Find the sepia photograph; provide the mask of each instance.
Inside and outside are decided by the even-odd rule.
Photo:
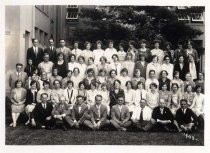
[[[5,81],[5,121],[5,145],[119,145],[130,145],[187,146],[204,146],[205,124],[205,73],[205,6],[175,6],[137,5],[5,5]]]

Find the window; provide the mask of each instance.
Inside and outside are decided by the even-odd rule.
[[[78,8],[78,5],[67,5],[67,8]]]
[[[201,13],[191,13],[191,18],[193,22],[203,22],[204,20],[203,14]]]
[[[181,21],[189,21],[190,19],[189,15],[181,14],[178,15],[178,20]]]
[[[75,20],[79,19],[78,18],[78,12],[67,12],[66,19]]]

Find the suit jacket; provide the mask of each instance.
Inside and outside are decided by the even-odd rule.
[[[102,122],[106,120],[107,118],[107,107],[105,105],[101,104],[100,109],[100,116],[98,116],[98,113],[96,105],[92,105],[90,109],[91,120],[92,122],[93,123],[97,121],[101,121]]]
[[[181,49],[179,52],[179,49],[176,49],[174,52],[174,62],[178,62],[179,61],[179,57],[180,55],[185,56],[185,52],[184,49]]]
[[[26,105],[31,104],[33,103],[33,95],[30,89],[27,89],[26,98]],[[37,102],[37,92],[39,91],[35,92],[35,98],[34,101],[35,99],[34,103],[38,103]]]
[[[161,106],[158,106],[154,108],[152,114],[152,118],[156,120],[157,122],[157,119],[164,120],[171,120],[172,123],[174,119],[174,117],[172,113],[169,108],[165,107],[164,106],[163,114],[161,114],[160,107]]]
[[[146,69],[148,64],[149,63],[145,62],[144,66],[142,65],[140,61],[138,61],[135,63],[134,70],[136,69],[140,69],[141,75],[142,77],[146,78]]]
[[[118,104],[117,103],[117,100],[119,96],[121,96],[125,97],[124,90],[122,89],[120,89],[118,93],[114,93],[116,92],[113,90],[111,90],[109,94],[110,100],[110,108],[114,105]]]
[[[122,121],[126,122],[130,119],[130,115],[129,110],[127,106],[123,105],[122,106],[121,112],[120,113],[119,105],[117,104],[113,106],[111,110],[111,118],[118,123],[118,122]]]
[[[67,104],[65,102],[63,105],[60,103],[59,103],[56,105],[55,106],[52,111],[52,116],[56,115],[67,114],[65,115],[70,115],[71,113],[71,112]]]
[[[179,72],[180,78],[181,80],[185,80],[185,76],[188,71],[189,73],[189,65],[184,63],[184,65],[182,69],[180,68],[180,64],[178,63],[177,62],[174,66],[174,72],[177,71]]]
[[[21,72],[19,77],[17,76],[17,72],[15,71],[16,72],[12,72],[9,77],[9,85],[12,89],[15,88],[15,81],[20,80],[22,81],[24,87],[26,82],[26,81],[28,78],[27,74],[25,72]]]
[[[88,113],[88,106],[86,104],[82,104],[81,107],[80,113],[79,110],[79,106],[75,104],[73,107],[72,112],[72,119],[75,120],[80,121],[80,123],[83,123],[86,118],[86,114]]]
[[[41,64],[41,62],[43,59],[43,49],[38,47],[38,50],[37,57],[34,51],[33,47],[30,48],[28,48],[27,53],[27,62],[28,60],[28,59],[32,59],[33,63],[33,65],[37,67],[40,62]]]
[[[56,51],[56,55],[61,52],[62,52],[63,52],[64,56],[64,60],[66,61],[67,67],[68,65],[69,60],[70,62],[69,57],[71,54],[71,50],[68,48],[64,46],[63,50],[61,51],[61,48],[57,48]]]
[[[29,66],[30,65],[27,65],[24,70],[25,74],[26,72],[28,76],[32,76],[32,74],[36,69],[37,68],[33,65]]]
[[[180,125],[184,124],[195,123],[196,125],[197,121],[197,117],[193,111],[191,109],[187,108],[185,114],[183,112],[181,108],[180,108],[176,111],[176,115],[175,118],[178,124]]]
[[[54,63],[57,61],[56,50],[56,49],[53,45],[53,50],[51,51],[50,47],[45,48],[44,53],[48,53],[50,58],[48,59]]]
[[[46,104],[46,109],[43,108],[42,103],[37,103],[31,115],[33,119],[34,118],[36,121],[40,122],[41,120],[41,122],[45,121],[47,117],[51,116],[51,115],[53,108],[52,103],[48,102]]]

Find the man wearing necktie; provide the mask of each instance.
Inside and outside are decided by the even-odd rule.
[[[50,47],[45,48],[44,53],[46,53],[46,51],[49,55],[49,60],[53,62],[54,64],[57,60],[56,53],[56,48],[54,46],[54,40],[55,39],[51,38],[48,40],[49,46]]]
[[[31,59],[33,64],[34,64],[35,67],[37,67],[40,62],[41,64],[41,62],[43,58],[43,49],[39,47],[38,46],[38,39],[32,39],[33,46],[30,48],[28,48],[27,53],[27,62],[30,58]]]
[[[113,106],[112,105],[111,112],[111,118],[110,123],[119,131],[126,131],[129,126],[131,125],[131,121],[129,121],[130,117],[130,115],[128,107],[124,105],[124,97],[119,96],[117,100],[117,104]]]
[[[41,96],[41,103],[37,103],[32,113],[31,118],[32,116],[31,122],[32,120],[32,126],[35,127],[39,128],[54,129],[55,124],[55,120],[52,116],[51,114],[53,109],[52,103],[48,102],[48,94],[44,93],[42,93]]]
[[[96,95],[95,98],[95,104],[90,107],[90,112],[91,120],[86,120],[84,121],[84,125],[85,125],[91,129],[93,130],[97,130],[107,127],[110,123],[108,119],[107,118],[107,107],[105,105],[101,104],[102,102],[102,96],[100,95]]]
[[[152,109],[147,106],[146,105],[146,101],[145,99],[141,99],[140,102],[140,107],[136,107],[133,112],[133,114],[131,118],[134,128],[138,131],[145,131],[142,129],[148,125],[151,119]]]
[[[195,129],[197,125],[197,117],[195,113],[189,108],[187,108],[187,100],[185,99],[181,99],[180,102],[181,108],[179,108],[176,112],[175,120],[175,124],[177,127],[180,133],[182,131],[186,132],[190,132],[194,130],[195,130]]]

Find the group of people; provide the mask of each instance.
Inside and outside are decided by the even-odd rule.
[[[193,42],[189,41],[186,49],[182,48],[183,44],[179,43],[176,50],[171,50],[171,44],[167,42],[164,50],[159,48],[161,42],[158,40],[154,40],[154,49],[148,49],[146,40],[142,39],[139,43],[141,47],[136,50],[134,41],[129,41],[129,49],[125,52],[125,46],[121,42],[118,46],[118,52],[114,47],[114,42],[110,40],[107,49],[102,49],[103,44],[100,40],[95,43],[96,48],[92,51],[90,42],[85,42],[84,46],[84,50],[79,49],[79,42],[75,41],[73,50],[66,47],[64,38],[59,40],[59,48],[54,47],[54,41],[51,37],[49,40],[49,47],[43,49],[38,47],[38,39],[32,39],[33,46],[27,50],[27,65],[23,72],[23,64],[19,63],[16,64],[16,71],[10,74],[9,83],[11,90],[11,102],[12,122],[9,126],[16,127],[20,113],[25,112],[28,116],[28,121],[24,124],[39,128],[53,129],[58,125],[62,125],[63,129],[84,127],[89,129],[96,130],[103,128],[107,128],[111,126],[120,131],[125,131],[131,127],[137,130],[144,131],[156,130],[171,131],[183,131],[188,132],[200,128],[202,129],[204,124],[204,73],[199,71],[199,57],[197,52],[193,47]]]

